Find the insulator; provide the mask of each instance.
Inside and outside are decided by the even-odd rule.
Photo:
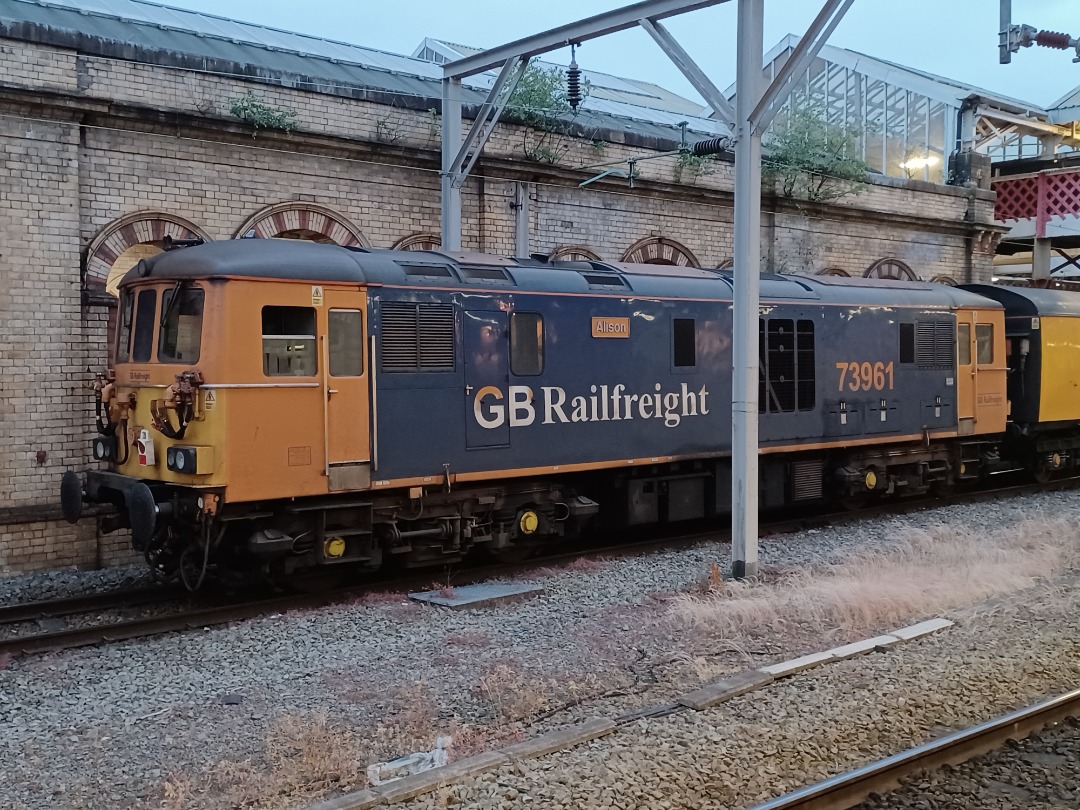
[[[572,109],[576,110],[582,101],[581,76],[581,70],[575,61],[571,61],[566,73],[567,85],[567,100]]]
[[[1035,37],[1036,44],[1042,47],[1064,50],[1069,48],[1072,42],[1072,38],[1066,33],[1047,31],[1039,31]]]
[[[692,154],[696,156],[702,156],[721,153],[728,150],[730,146],[730,139],[723,137],[699,141],[692,145],[691,150]]]

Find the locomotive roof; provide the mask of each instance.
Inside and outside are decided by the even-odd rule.
[[[1074,292],[1034,288],[1004,287],[985,285],[964,285],[964,289],[992,298],[1004,304],[1010,315],[1051,316],[1055,315],[1080,317],[1080,297]]]
[[[249,278],[316,283],[364,283],[391,286],[488,289],[505,291],[578,293],[730,300],[733,292],[732,272],[691,267],[588,261],[549,261],[538,258],[506,258],[483,254],[353,248],[288,239],[238,239],[174,249],[140,261],[123,277],[123,286],[139,281],[226,278]],[[863,306],[924,306],[929,307],[998,306],[971,292],[941,284],[787,275],[762,275],[760,297],[764,300],[798,299]]]

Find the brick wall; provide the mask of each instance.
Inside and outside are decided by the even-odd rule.
[[[0,434],[0,572],[71,565],[92,566],[132,560],[125,533],[100,538],[91,519],[74,528],[56,520],[57,484],[64,468],[86,468],[92,418],[88,382],[106,363],[107,308],[82,302],[81,261],[89,243],[119,219],[141,212],[167,212],[185,219],[215,239],[230,239],[247,219],[274,204],[294,202],[324,205],[355,226],[372,245],[385,248],[412,234],[439,231],[439,118],[425,111],[187,71],[92,57],[11,40],[0,40],[0,153],[5,165],[0,181],[0,319],[5,329],[0,365],[5,383]],[[522,161],[522,129],[502,125],[463,191],[463,242],[466,248],[508,254],[514,252],[514,182],[530,182],[530,251],[547,253],[566,245],[585,245],[607,260],[618,260],[640,239],[656,236],[682,245],[705,266],[715,267],[732,259],[732,164],[718,159],[698,173],[671,156],[639,163],[639,183],[633,191],[619,180],[578,187],[600,164],[653,154],[613,132],[560,143],[560,166]],[[969,264],[975,278],[989,277],[991,256],[973,253],[969,222],[992,224],[992,201],[971,191],[886,180],[826,207],[768,201],[762,242],[766,269],[813,272],[838,266],[855,275],[881,256],[901,257],[926,278],[945,273],[960,278]],[[228,114],[230,103],[250,90],[268,104],[297,112],[298,133],[257,133]]]

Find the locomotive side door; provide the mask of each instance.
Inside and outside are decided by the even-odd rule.
[[[330,492],[365,488],[370,485],[369,370],[367,366],[367,295],[365,290],[324,287],[323,302],[319,310],[320,362],[325,408],[324,413],[326,468]]]
[[[1007,417],[1007,374],[1004,345],[1004,318],[1002,310],[957,310],[957,358],[958,432],[962,435],[996,433],[1004,430]]]
[[[975,397],[977,368],[975,364],[975,312],[971,310],[958,309],[956,313],[957,325],[957,404],[958,434],[969,435],[974,433],[976,416]]]
[[[500,311],[464,311],[463,316],[463,338],[464,352],[466,445],[467,449],[509,447],[509,425],[507,401],[508,371],[508,314]]]

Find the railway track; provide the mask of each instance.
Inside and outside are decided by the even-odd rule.
[[[1068,693],[1010,713],[975,727],[957,732],[777,798],[757,806],[751,810],[846,810],[857,806],[872,794],[883,794],[899,786],[902,779],[924,771],[936,770],[946,765],[956,765],[999,748],[1009,740],[1022,739],[1055,723],[1080,715],[1080,688]]]
[[[188,594],[181,589],[167,586],[152,586],[138,589],[125,589],[9,605],[0,606],[0,626],[51,618],[59,618],[73,615],[133,607],[185,598]]]
[[[414,575],[376,581],[315,594],[291,594],[212,605],[191,605],[180,611],[22,635],[0,639],[0,655],[20,655],[89,646],[225,624],[285,610],[310,609],[346,602],[376,592],[428,589],[440,570],[430,569]],[[1080,485],[1080,476],[1042,484],[1013,485],[937,498],[921,498],[875,505],[860,510],[831,513],[811,513],[762,522],[762,534],[786,534],[809,528],[912,512],[930,507],[1022,496],[1049,490],[1073,489]],[[454,585],[463,585],[496,577],[523,573],[543,567],[568,563],[580,558],[639,555],[728,538],[728,532],[714,529],[658,539],[652,538],[606,546],[584,546],[571,550],[536,557],[521,563],[464,567],[453,572]],[[44,617],[62,617],[186,598],[184,590],[160,587],[138,591],[121,591],[0,607],[0,626],[32,621]]]

